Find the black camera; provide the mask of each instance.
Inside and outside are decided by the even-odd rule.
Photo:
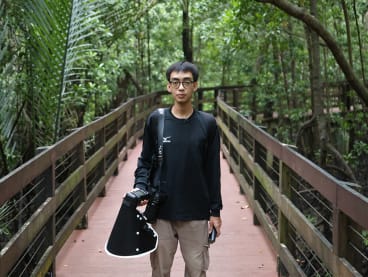
[[[142,189],[135,189],[132,191],[127,193],[124,199],[123,204],[128,207],[132,207],[135,208],[138,206],[139,202],[144,200],[148,200],[148,203],[145,210],[143,214],[146,218],[148,223],[155,223],[157,219],[159,209],[159,205],[162,199],[162,198],[159,191],[157,190],[153,190],[149,192],[146,191]]]
[[[145,200],[149,199],[150,195],[148,192],[142,189],[135,189],[132,191],[127,193],[124,198],[123,203],[124,206],[136,208],[137,207],[139,202]]]
[[[154,191],[152,192],[151,193],[145,210],[144,213],[143,213],[149,223],[155,223],[157,219],[159,209],[159,205],[161,200],[160,192],[158,191]]]

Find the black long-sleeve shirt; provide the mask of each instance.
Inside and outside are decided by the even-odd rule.
[[[219,217],[222,204],[220,178],[220,141],[218,129],[215,118],[211,115],[200,111],[196,111],[187,119],[179,119],[173,116],[170,109],[165,109],[164,116],[163,151],[163,156],[160,187],[160,192],[164,195],[166,195],[165,200],[161,202],[158,218],[169,220],[199,220],[208,219],[210,215]],[[150,177],[150,171],[153,164],[152,159],[157,147],[157,127],[153,118],[158,115],[156,110],[148,118],[146,122],[143,139],[143,146],[142,150],[135,173],[135,186],[147,190]]]

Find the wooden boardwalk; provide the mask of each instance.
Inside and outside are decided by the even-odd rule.
[[[114,277],[118,276],[129,277],[137,277],[150,276],[149,256],[132,259],[121,259],[108,256],[104,251],[104,246],[117,215],[124,194],[132,189],[134,172],[141,149],[141,142],[136,147],[130,151],[128,160],[120,166],[119,175],[111,179],[106,187],[106,196],[96,200],[89,211],[88,216],[88,229],[82,230],[75,230],[58,255],[56,261],[56,277]],[[210,248],[210,267],[207,276],[212,277],[273,277],[277,276],[276,256],[260,226],[253,226],[253,215],[244,196],[239,193],[239,186],[234,176],[231,174],[226,160],[221,159],[221,173],[222,191],[224,208],[222,212],[222,219],[223,223],[222,234]],[[172,271],[171,277],[180,277],[184,275],[184,264],[178,247]]]

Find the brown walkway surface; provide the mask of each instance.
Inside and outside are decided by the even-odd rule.
[[[107,277],[111,276],[134,277],[150,276],[149,256],[131,259],[121,259],[108,256],[104,251],[104,246],[121,204],[123,195],[132,188],[134,171],[141,148],[141,142],[129,154],[129,160],[121,166],[119,175],[111,179],[106,188],[106,197],[98,198],[88,212],[89,226],[87,230],[75,230],[58,255],[56,261],[56,277]],[[221,159],[221,173],[222,191],[224,208],[222,212],[223,227],[222,234],[210,248],[210,268],[207,275],[211,277],[251,277],[255,276],[266,277],[276,277],[276,257],[261,228],[253,225],[253,215],[244,196],[239,193],[239,186],[234,176],[230,172],[226,160]],[[172,277],[182,277],[184,265],[178,248],[172,271]]]

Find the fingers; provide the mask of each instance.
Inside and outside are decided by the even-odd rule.
[[[219,237],[221,233],[221,226],[222,224],[221,217],[215,217],[211,216],[209,222],[209,232],[211,232],[213,228],[215,228],[217,232],[217,237]]]
[[[147,204],[148,202],[148,200],[143,200],[139,202],[138,206],[143,206]]]
[[[213,224],[213,222],[209,221],[208,229],[208,233],[211,233],[214,227]]]

